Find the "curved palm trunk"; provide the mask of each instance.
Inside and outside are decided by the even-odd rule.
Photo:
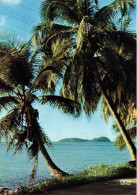
[[[121,135],[122,135],[124,140],[126,144],[128,149],[129,149],[131,156],[131,157],[133,161],[136,160],[136,148],[129,135],[127,132],[127,131],[124,126],[123,123],[120,118],[116,111],[116,110],[111,100],[108,96],[105,89],[104,88],[101,80],[99,74],[97,67],[96,68],[96,72],[97,80],[101,90],[106,102],[108,107],[116,122],[120,130]]]
[[[61,178],[63,176],[69,176],[69,174],[63,171],[55,165],[55,164],[50,157],[43,143],[39,140],[39,147],[42,154],[47,164],[47,165],[51,172],[51,176],[58,178]]]

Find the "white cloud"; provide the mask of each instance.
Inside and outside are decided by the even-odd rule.
[[[5,17],[3,16],[1,16],[0,19],[0,26],[4,26],[6,23]]]
[[[0,0],[1,3],[1,1],[9,4],[17,4],[21,2],[21,0]]]

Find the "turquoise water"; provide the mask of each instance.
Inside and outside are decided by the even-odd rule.
[[[115,164],[127,162],[131,159],[128,150],[118,151],[112,142],[100,143],[94,142],[71,142],[73,143],[67,142],[55,142],[51,151],[49,152],[54,162],[63,170],[69,173],[77,173],[91,166],[98,165],[102,163],[115,165]],[[28,176],[31,171],[33,163],[34,162],[30,161],[25,149],[23,151],[19,152],[15,155],[13,155],[13,151],[11,149],[7,154],[6,150],[6,146],[3,142],[0,145],[0,187],[2,186],[11,188],[15,188],[21,185],[26,185],[28,180]],[[40,152],[39,156],[38,169],[37,171],[36,182],[40,180],[44,180],[44,178],[50,178],[50,173]]]

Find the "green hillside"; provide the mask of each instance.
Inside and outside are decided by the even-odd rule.
[[[106,137],[98,137],[100,138],[96,138],[89,140],[92,142],[112,142]]]
[[[106,137],[98,137],[100,138],[95,138],[90,140],[78,138],[67,138],[59,140],[59,142],[112,142]]]
[[[59,142],[85,142],[89,141],[89,140],[77,138],[67,138],[59,140]]]

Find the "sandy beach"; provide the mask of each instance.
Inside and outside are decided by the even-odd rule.
[[[67,188],[65,189],[60,189],[48,192],[47,193],[47,194],[52,195],[136,195],[136,186],[137,182],[136,178],[131,178],[133,179],[121,179],[105,181],[103,182],[93,183],[81,186]]]

